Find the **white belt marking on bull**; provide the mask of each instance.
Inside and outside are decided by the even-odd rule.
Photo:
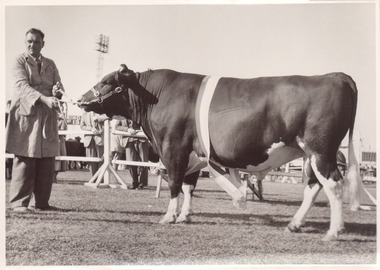
[[[209,160],[210,156],[210,147],[209,124],[209,111],[210,105],[214,92],[219,81],[220,77],[206,76],[203,80],[200,87],[200,91],[197,102],[199,105],[199,109],[197,112],[198,122],[199,126],[197,128],[199,129],[201,137],[199,138],[206,152],[206,156]]]
[[[202,81],[196,104],[196,126],[200,142],[208,160],[208,164],[209,170],[214,179],[233,199],[233,204],[239,208],[246,208],[246,191],[240,178],[238,170],[230,169],[230,174],[228,174],[223,170],[214,162],[210,158],[210,146],[209,123],[209,110],[212,98],[220,77],[206,76]]]

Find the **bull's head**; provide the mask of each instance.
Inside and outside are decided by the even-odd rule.
[[[86,111],[93,111],[99,114],[105,113],[110,117],[117,115],[128,116],[127,109],[128,104],[127,101],[127,89],[136,83],[136,78],[135,73],[124,64],[122,64],[119,70],[111,73],[105,76],[90,90],[83,95],[78,102],[79,106]]]

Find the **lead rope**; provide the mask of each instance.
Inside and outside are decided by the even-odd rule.
[[[67,116],[64,111],[63,105],[64,103],[69,104],[67,103],[74,104],[80,104],[80,102],[74,102],[72,98],[65,92],[61,89],[58,89],[57,92],[61,93],[65,98],[67,100],[58,100],[58,106],[60,115],[61,114],[66,125],[66,126],[68,125],[67,120]],[[60,87],[60,83],[58,82],[56,83],[57,87]]]

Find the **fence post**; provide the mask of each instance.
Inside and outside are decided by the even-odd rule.
[[[160,197],[161,186],[162,182],[162,178],[161,171],[158,176],[157,182],[156,191],[155,197],[158,198]]]
[[[94,176],[88,182],[84,184],[87,186],[94,187],[102,186],[115,188],[119,187],[127,190],[127,184],[123,180],[117,173],[115,169],[112,167],[110,147],[111,140],[110,139],[110,120],[106,120],[104,123],[104,161],[102,165],[98,170]],[[120,184],[119,185],[115,184],[110,185],[109,180],[109,172],[111,172],[115,177]],[[103,184],[102,182],[103,179]]]
[[[110,120],[105,120],[104,123],[104,163],[109,165],[112,166],[111,161],[110,154],[111,156],[110,145],[111,142],[110,137]],[[108,170],[106,170],[104,176],[104,185],[109,185],[110,176]]]

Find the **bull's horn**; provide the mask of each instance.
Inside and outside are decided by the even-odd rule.
[[[121,64],[120,67],[119,71],[120,73],[128,70],[128,68],[125,64]]]

